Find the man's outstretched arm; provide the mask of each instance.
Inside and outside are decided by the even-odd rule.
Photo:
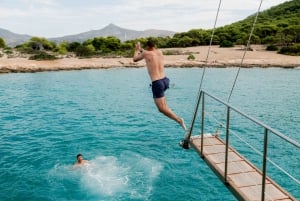
[[[135,50],[133,58],[134,63],[135,62],[137,62],[143,59],[144,58],[143,54],[143,50],[140,45],[140,42],[138,42],[135,46]]]

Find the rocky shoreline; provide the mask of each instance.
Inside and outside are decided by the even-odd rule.
[[[189,48],[163,49],[164,52],[176,51],[177,55],[165,55],[165,67],[176,67],[180,68],[189,67],[216,67],[220,68],[233,67],[239,67],[248,68],[257,67],[266,68],[270,67],[291,68],[300,68],[300,56],[290,56],[278,54],[275,52],[265,51],[263,46],[256,45],[251,47],[255,51],[247,51],[242,63],[242,60],[244,52],[241,47],[225,48],[220,48],[216,46],[212,47],[208,55],[208,46],[191,47]],[[101,69],[125,67],[136,68],[141,67],[145,67],[145,62],[143,61],[136,63],[132,61],[132,58],[91,58],[87,59],[71,58],[65,58],[48,61],[44,61],[28,60],[28,58],[0,58],[0,73],[17,73],[30,72],[28,73],[47,71],[75,70],[94,69]],[[195,60],[188,60],[187,58],[190,54],[194,55]],[[206,63],[207,53],[208,58]]]

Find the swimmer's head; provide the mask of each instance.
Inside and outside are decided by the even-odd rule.
[[[77,158],[76,156],[78,163],[81,163],[83,159],[83,158],[82,154],[77,154]]]

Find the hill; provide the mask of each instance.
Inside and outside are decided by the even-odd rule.
[[[267,44],[283,46],[287,46],[296,43],[300,43],[300,0],[291,0],[283,3],[261,12],[259,15],[252,38],[251,44]],[[78,34],[54,38],[50,38],[49,40],[59,43],[63,41],[67,41],[72,42],[76,41],[81,42],[98,37],[114,36],[118,38],[122,41],[131,40],[138,38],[145,38],[150,36],[159,37],[157,43],[159,47],[167,48],[168,47],[187,47],[203,45],[208,45],[210,41],[210,37],[212,30],[197,29],[193,29],[187,32],[177,33],[171,31],[161,30],[152,30],[138,31],[122,28],[110,23],[108,26],[98,30],[94,30]],[[252,25],[254,20],[255,14],[253,14],[245,19],[234,23],[217,28],[212,42],[215,45],[221,45],[222,47],[236,45],[246,45]],[[29,39],[31,36],[15,34],[6,30],[0,29],[0,37],[2,37],[8,45],[19,44]],[[172,37],[164,37],[166,36],[174,36]]]
[[[289,25],[299,25],[300,23],[300,0],[292,0],[283,3],[276,6],[271,7],[271,8],[261,12],[259,15],[258,22],[257,21],[258,24],[271,23],[279,26],[285,26],[282,24]],[[249,22],[247,21],[253,21],[254,17],[254,15],[253,14],[252,16],[250,16],[244,20],[237,23]]]
[[[64,41],[74,42],[74,41],[78,42],[82,42],[88,39],[93,39],[91,38],[97,37],[104,36],[102,37],[110,36],[114,36],[118,38],[122,41],[145,37],[153,36],[154,37],[159,37],[172,36],[176,33],[172,31],[163,30],[149,29],[150,30],[139,31],[122,28],[113,24],[109,24],[109,25],[103,28],[98,30],[94,30],[73,35],[69,35],[61,37],[49,38],[50,41],[53,41],[57,43]],[[4,39],[6,44],[7,45],[13,47],[17,45],[21,44],[29,40],[32,36],[28,35],[17,34],[5,29],[0,29],[0,37]]]
[[[254,32],[255,36],[260,38],[260,42],[265,44],[268,43],[299,43],[300,41],[300,0],[294,0],[292,1],[288,1],[277,6],[272,7],[260,13],[257,22]],[[239,27],[241,32],[245,28],[252,24],[254,20],[254,14],[242,21],[237,22],[232,24],[231,27]]]
[[[300,0],[291,0],[293,1],[288,1],[261,12],[258,17],[256,25],[255,24],[254,34],[252,38],[252,43],[261,44],[281,44],[300,43]],[[233,32],[245,35],[247,38],[250,31],[256,14],[254,14],[241,21],[223,27],[218,30],[222,32],[222,28],[226,30],[232,30],[229,32]],[[237,41],[229,40],[235,42]]]
[[[61,37],[53,38],[49,38],[49,40],[56,42],[68,41],[71,42],[77,41],[78,42],[82,42],[88,39],[91,39],[95,37],[99,37],[101,36],[105,37],[110,36],[114,36],[118,38],[122,41],[131,40],[138,38],[153,36],[154,37],[159,37],[172,36],[176,33],[175,32],[164,30],[159,30],[153,29],[142,31],[138,31],[122,28],[113,24],[109,24],[109,25],[103,28],[98,30],[94,30],[74,35],[70,35]]]
[[[23,34],[17,34],[5,29],[0,28],[0,37],[3,38],[6,44],[7,45],[12,47],[23,43],[31,38],[31,36]]]
[[[300,0],[292,0],[278,5],[259,13],[258,19],[251,39],[251,44],[262,44],[284,46],[288,46],[293,44],[300,43]],[[215,45],[219,45],[223,47],[230,47],[234,45],[243,45],[247,44],[249,36],[256,14],[253,14],[245,19],[231,24],[216,28],[212,43]],[[194,29],[187,32],[180,33],[176,33],[173,38],[168,41],[162,41],[161,47],[184,47],[204,45],[209,45],[212,30]]]

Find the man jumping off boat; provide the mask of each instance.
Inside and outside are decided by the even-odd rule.
[[[167,105],[166,98],[164,92],[169,88],[169,84],[170,80],[165,76],[164,67],[164,59],[163,55],[161,51],[155,48],[155,44],[152,40],[148,40],[146,46],[147,44],[147,50],[143,50],[139,41],[135,46],[135,52],[133,58],[133,62],[137,62],[143,59],[145,59],[146,64],[149,76],[152,82],[152,90],[154,101],[159,111],[171,119],[175,121],[180,124],[183,129],[186,130],[186,127],[183,118],[178,117]]]

